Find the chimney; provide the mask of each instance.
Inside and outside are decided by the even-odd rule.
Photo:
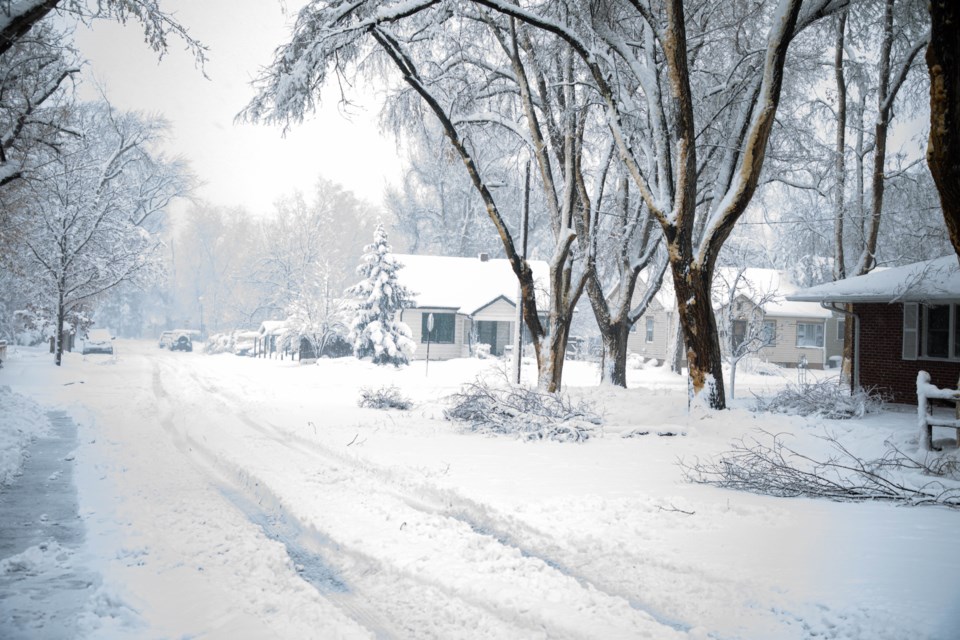
[[[487,262],[489,259],[489,254],[485,252],[478,253],[478,257],[481,262]]]

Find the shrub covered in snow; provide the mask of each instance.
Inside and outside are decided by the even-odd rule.
[[[394,386],[389,386],[377,389],[365,388],[361,388],[361,396],[357,406],[364,408],[409,410],[413,404],[410,399],[402,396],[398,388]]]
[[[757,357],[745,357],[740,360],[739,367],[742,372],[759,375],[772,376],[783,376],[783,370],[780,366]]]
[[[781,391],[771,398],[756,398],[755,411],[807,416],[814,415],[830,419],[839,419],[860,418],[866,414],[880,411],[889,398],[877,389],[861,389],[851,394],[848,387],[835,378],[815,382],[795,385],[789,384]]]
[[[0,422],[0,487],[11,482],[14,477],[20,473],[26,454],[26,448],[33,439],[50,431],[49,422],[42,408],[30,399],[12,392],[8,386],[0,386],[0,406],[3,412],[3,418]]]
[[[480,380],[468,385],[459,393],[452,396],[452,406],[443,413],[447,419],[466,423],[469,429],[476,432],[500,435],[515,435],[528,440],[547,439],[566,442],[583,442],[597,432],[602,419],[588,402],[581,402],[575,405],[569,398],[559,394],[552,394],[522,387],[498,388]]]

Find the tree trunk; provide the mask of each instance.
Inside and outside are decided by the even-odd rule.
[[[58,297],[57,316],[55,344],[55,365],[61,367],[63,350],[63,335],[65,320],[65,307],[63,297],[62,286]]]
[[[960,259],[960,119],[957,112],[960,107],[960,8],[956,0],[932,0],[929,5],[931,17],[931,39],[925,55],[931,81],[930,96],[931,125],[927,157],[927,162],[939,192],[942,209],[950,240]]]
[[[715,316],[711,303],[711,287],[712,275],[694,267],[689,267],[679,262],[671,263],[676,293],[681,327],[685,343],[688,366],[690,402],[699,397],[711,409],[726,409],[722,367],[722,359]]]
[[[834,201],[835,219],[834,238],[835,246],[834,267],[833,272],[834,280],[840,280],[846,277],[845,267],[844,242],[846,173],[845,159],[846,145],[845,141],[846,123],[846,84],[843,67],[843,59],[844,35],[847,13],[843,10],[838,18],[835,51],[834,68],[837,92],[836,142],[835,161],[836,180]]]
[[[603,346],[603,365],[601,369],[601,384],[609,384],[626,388],[626,372],[627,346],[630,326],[628,322],[614,322],[605,329],[601,326],[601,331]]]

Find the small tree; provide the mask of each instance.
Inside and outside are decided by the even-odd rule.
[[[355,355],[359,358],[371,356],[375,364],[392,364],[396,366],[407,363],[415,348],[409,328],[406,324],[396,319],[397,312],[412,305],[411,292],[397,281],[397,271],[402,267],[393,256],[382,223],[378,222],[374,235],[374,242],[364,248],[364,255],[357,271],[365,278],[348,290],[348,294],[360,299],[351,328],[351,338],[354,344]]]

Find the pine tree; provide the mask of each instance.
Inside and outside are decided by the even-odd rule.
[[[351,327],[351,337],[353,341],[355,355],[359,358],[371,356],[375,364],[392,364],[396,366],[407,363],[415,348],[409,327],[396,319],[396,314],[404,308],[412,306],[411,292],[397,281],[397,271],[402,267],[393,256],[382,223],[378,223],[374,235],[374,242],[365,247],[361,265],[356,270],[365,278],[347,292],[359,300],[356,314]]]

